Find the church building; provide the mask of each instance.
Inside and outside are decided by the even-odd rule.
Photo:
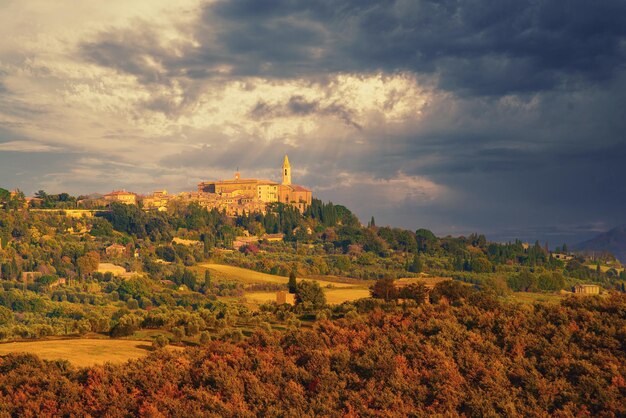
[[[224,209],[230,214],[238,214],[243,212],[264,211],[267,204],[277,202],[292,205],[302,212],[312,203],[312,192],[303,186],[292,184],[291,166],[287,155],[285,155],[282,168],[282,184],[268,180],[241,178],[238,170],[232,180],[225,180],[202,182],[198,184],[198,192],[201,201],[206,202],[208,207],[215,207],[219,209]]]

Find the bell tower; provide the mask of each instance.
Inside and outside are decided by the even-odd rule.
[[[282,184],[285,185],[291,185],[291,167],[287,155],[285,155],[283,164],[282,169]]]

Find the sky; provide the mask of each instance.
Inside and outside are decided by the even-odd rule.
[[[77,194],[125,189],[143,193],[165,188],[172,192],[195,190],[198,181],[231,178],[238,167],[244,176],[279,180],[283,155],[288,153],[293,169],[293,181],[311,188],[316,197],[352,208],[364,224],[374,215],[377,224],[414,229],[427,227],[439,235],[481,233],[494,240],[540,240],[553,246],[580,241],[626,221],[626,1],[440,0],[232,0],[228,1],[170,0],[0,0],[0,187],[22,189],[28,196],[39,190]]]

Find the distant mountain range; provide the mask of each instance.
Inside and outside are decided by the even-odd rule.
[[[626,263],[626,225],[622,225],[600,234],[593,238],[575,245],[572,249],[576,251],[587,252],[611,252],[621,263]]]

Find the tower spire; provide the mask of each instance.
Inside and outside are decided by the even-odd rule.
[[[282,184],[285,185],[290,185],[291,183],[291,168],[287,154],[285,154],[285,155],[282,168]]]

